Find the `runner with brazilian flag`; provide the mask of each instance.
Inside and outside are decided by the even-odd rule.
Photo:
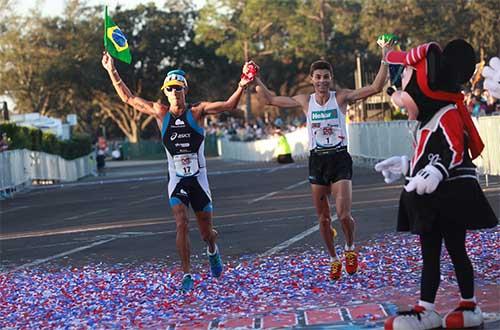
[[[127,40],[124,34],[108,15],[107,6],[105,6],[104,38],[104,42],[105,50],[113,57],[126,63],[130,64],[132,60],[130,51]]]

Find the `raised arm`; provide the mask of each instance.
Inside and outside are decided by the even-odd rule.
[[[130,90],[122,80],[119,75],[114,65],[114,62],[111,56],[106,52],[104,52],[102,60],[102,65],[107,71],[109,75],[115,89],[120,98],[124,103],[128,104],[138,111],[157,117],[159,116],[159,112],[157,110],[153,105],[154,103],[150,101],[145,100],[132,94]]]
[[[371,85],[360,88],[355,90],[343,89],[338,92],[338,98],[342,100],[344,104],[350,103],[358,100],[366,98],[377,93],[381,92],[386,82],[388,75],[388,64],[384,61],[385,53],[389,50],[385,46],[382,50],[382,57],[380,66],[377,74],[374,80]]]
[[[194,114],[199,118],[205,115],[217,114],[223,112],[232,110],[236,108],[240,100],[243,93],[252,80],[242,77],[240,80],[237,88],[234,92],[226,101],[206,102],[202,102],[197,105],[193,108]],[[245,71],[246,67],[251,62],[246,62],[242,70]]]
[[[307,99],[305,95],[297,95],[293,97],[283,96],[277,96],[271,93],[266,86],[265,86],[258,76],[255,80],[257,85],[256,90],[259,96],[263,98],[265,102],[265,104],[270,105],[276,106],[282,108],[286,108],[301,107],[304,112],[307,108],[306,103]]]

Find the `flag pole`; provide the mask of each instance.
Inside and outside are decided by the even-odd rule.
[[[107,15],[108,17],[107,9],[107,5],[105,5],[104,20],[104,41],[105,51],[107,51],[107,42],[106,33],[107,25],[106,27],[107,21]]]

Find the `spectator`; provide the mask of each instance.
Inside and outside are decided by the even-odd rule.
[[[8,138],[6,133],[5,132],[1,134],[0,141],[0,152],[7,151],[9,146],[9,143]]]
[[[100,176],[104,176],[105,174],[104,170],[105,166],[105,158],[107,153],[109,149],[105,138],[101,136],[102,137],[99,137],[96,145],[96,149],[97,155],[96,157],[98,174]]]
[[[294,161],[292,157],[291,150],[290,146],[286,138],[286,137],[281,131],[280,127],[276,127],[275,133],[278,137],[277,154],[278,154],[277,158],[277,162],[281,164],[293,163]]]

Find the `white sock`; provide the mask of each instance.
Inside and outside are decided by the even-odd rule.
[[[210,253],[208,245],[207,248],[207,253],[209,256],[213,256],[214,255],[218,252],[218,248],[217,244],[215,244],[215,248],[213,253]]]
[[[191,276],[192,277],[191,273],[184,273],[183,278],[183,279],[188,276]]]
[[[476,298],[474,295],[472,298],[467,299],[461,298],[461,301],[466,302],[472,302],[477,303]]]
[[[346,252],[347,251],[354,251],[355,246],[354,244],[350,246],[346,245],[348,244],[346,243],[344,248]]]
[[[434,303],[430,303],[425,301],[419,300],[418,305],[425,308],[425,309],[429,311],[433,311],[435,309],[435,305]]]
[[[338,256],[334,257],[330,256],[330,262],[339,261],[339,260]]]

